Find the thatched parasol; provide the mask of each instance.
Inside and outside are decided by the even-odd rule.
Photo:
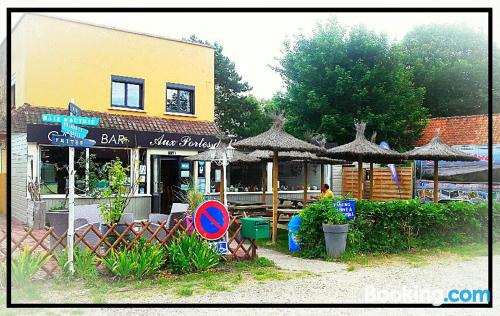
[[[259,162],[260,160],[249,156],[241,151],[235,150],[233,152],[233,158],[231,159],[231,163],[250,163]],[[185,160],[190,161],[211,161],[210,155],[210,151],[208,150],[186,158]],[[220,191],[220,202],[225,203],[224,193],[225,179],[224,168],[222,168],[221,176]],[[219,144],[218,150],[225,151],[228,145],[226,142],[221,141]]]
[[[324,163],[333,165],[338,164],[346,164],[347,162],[342,160],[338,160],[326,157],[318,156],[316,154],[308,152],[289,151],[287,152],[281,152],[279,155],[280,159],[284,160],[295,161],[304,161],[304,200],[303,202],[304,208],[307,204],[307,190],[308,181],[307,177],[308,169],[308,163],[321,163],[321,187],[323,186],[324,180],[324,174],[323,165]],[[272,161],[273,157],[273,152],[269,150],[256,150],[247,155],[251,157],[257,158],[263,161],[264,163],[263,167],[265,167],[265,162]],[[265,186],[264,188],[265,182],[263,182],[263,201],[265,201]],[[262,176],[264,180],[266,176],[265,169],[263,169],[263,173]]]
[[[445,161],[475,161],[479,160],[478,158],[467,154],[459,150],[453,148],[444,143],[439,134],[439,129],[436,129],[435,135],[429,143],[421,147],[409,151],[405,153],[409,159],[420,160],[434,160],[434,203],[438,203],[438,161],[442,160]]]
[[[284,131],[284,127],[285,119],[283,114],[276,114],[273,119],[273,126],[267,131],[256,136],[247,138],[235,143],[233,147],[252,150],[260,149],[273,151],[273,234],[272,239],[274,244],[276,242],[278,213],[278,190],[277,186],[278,178],[278,152],[289,151],[314,152],[322,152],[324,149],[296,138]]]
[[[344,159],[350,161],[358,161],[358,200],[362,200],[362,174],[363,170],[362,165],[363,161],[370,162],[376,162],[387,163],[391,162],[398,163],[405,161],[405,156],[395,151],[382,148],[366,139],[364,134],[366,126],[365,122],[355,123],[356,129],[356,137],[353,142],[329,149],[326,154],[330,157],[335,158]]]

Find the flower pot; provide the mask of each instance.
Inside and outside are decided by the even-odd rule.
[[[58,238],[62,236],[68,229],[68,210],[58,210],[56,211],[49,211],[45,214],[47,214],[47,219],[49,223],[49,226],[53,228],[53,231]],[[62,242],[58,244],[56,249],[60,250],[64,248],[66,244],[66,237]],[[50,238],[50,246],[52,247],[56,244],[56,239],[52,235]]]
[[[45,201],[28,201],[27,216],[27,224],[32,227],[36,229],[43,228],[45,225],[45,218],[47,210],[47,202]]]
[[[326,250],[328,256],[334,258],[339,258],[344,253],[345,249],[348,230],[348,224],[340,225],[335,225],[322,223],[325,239]]]

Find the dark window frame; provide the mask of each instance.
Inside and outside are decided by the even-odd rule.
[[[183,115],[195,115],[195,86],[180,84],[167,82],[165,91],[166,95],[166,102],[165,109],[167,114],[171,114],[176,115],[176,114]],[[191,97],[191,103],[190,107],[191,111],[189,113],[187,112],[173,112],[168,110],[168,89],[182,91],[187,91],[190,93]],[[181,102],[179,97],[177,103]],[[178,106],[178,108],[180,108],[179,103]]]
[[[144,84],[144,79],[138,78],[129,77],[114,75],[111,76],[111,88],[110,86],[111,92],[110,96],[111,102],[111,108],[120,108],[136,110],[144,110],[144,95],[145,91]],[[124,105],[113,104],[113,82],[125,84],[124,97]],[[139,107],[128,106],[128,84],[139,85]]]

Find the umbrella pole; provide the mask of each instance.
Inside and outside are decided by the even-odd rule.
[[[373,172],[374,172],[373,168],[373,164],[371,161],[370,166],[370,200],[373,200],[373,193],[374,183]]]
[[[225,188],[224,190],[225,184],[224,182],[225,180],[224,168],[221,168],[221,174],[220,191],[220,199],[221,203],[225,204],[224,194]]]
[[[266,201],[266,197],[267,175],[267,164],[265,161],[262,165],[262,191],[261,200],[265,205]]]
[[[357,195],[358,200],[362,200],[363,193],[362,190],[362,178],[363,167],[362,165],[363,163],[361,158],[359,158],[358,163],[358,197]]]
[[[273,217],[272,238],[272,243],[275,244],[277,239],[277,231],[278,211],[277,213],[278,205],[278,186],[277,188],[278,182],[278,152],[275,150],[273,154]]]
[[[320,191],[323,187],[325,182],[324,179],[324,165],[322,162],[320,165]]]
[[[308,162],[306,161],[304,161],[304,179],[303,198],[303,205],[304,209],[307,205],[308,197]]]
[[[438,203],[439,188],[438,187],[438,162],[436,159],[434,162],[434,189],[433,191],[434,203]]]

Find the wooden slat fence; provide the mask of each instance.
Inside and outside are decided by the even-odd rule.
[[[113,249],[119,250],[125,248],[129,249],[135,245],[140,238],[145,238],[147,243],[158,243],[165,246],[174,241],[178,232],[194,232],[193,223],[186,225],[184,220],[177,220],[172,228],[168,230],[166,222],[159,223],[145,222],[125,224],[118,226],[117,224],[107,225],[105,229],[99,229],[97,225],[88,225],[82,232],[75,231],[74,242],[75,247],[88,248],[99,258],[105,257]],[[25,227],[23,233],[11,238],[12,257],[16,256],[27,245],[31,252],[44,252],[44,257],[52,255],[51,259],[42,267],[46,277],[51,277],[58,268],[54,255],[65,247],[67,238],[66,232],[60,236],[55,233],[51,226],[36,230],[32,228]],[[257,246],[254,240],[240,237],[241,223],[237,217],[231,216],[228,234],[228,248],[229,252],[223,259],[228,260],[243,260],[255,258]],[[7,255],[6,244],[6,231],[1,227],[0,232],[0,257],[4,261]],[[97,259],[95,263],[97,267],[101,265],[101,261]]]
[[[373,196],[372,200],[377,201],[384,201],[402,199],[411,199],[413,195],[413,168],[409,167],[396,167],[397,172],[400,185],[400,191],[395,183],[389,170],[387,167],[378,167],[374,169],[374,181]],[[357,196],[357,168],[349,167],[344,167],[343,172],[343,195],[350,193],[354,196]],[[368,199],[370,195],[369,186],[369,179],[364,182],[365,191],[368,195],[364,197]]]

